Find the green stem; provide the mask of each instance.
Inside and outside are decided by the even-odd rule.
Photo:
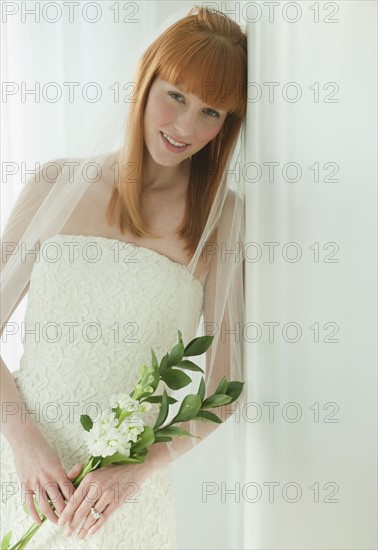
[[[92,463],[93,457],[91,456],[88,460],[84,467],[82,469],[80,473],[76,476],[72,482],[75,487],[76,488],[85,476],[91,471],[92,467]]]
[[[22,537],[15,545],[10,548],[10,550],[21,550],[26,547],[26,544],[32,539],[35,534],[46,520],[46,516],[43,515],[41,519],[41,524],[35,524],[35,523],[26,531]]]

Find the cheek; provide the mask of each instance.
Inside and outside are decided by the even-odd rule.
[[[164,121],[168,121],[169,122],[175,119],[176,114],[174,108],[169,106],[166,101],[160,101],[158,106],[160,118]]]
[[[201,129],[201,130],[197,135],[198,141],[204,144],[205,144],[212,140],[220,131],[222,126],[220,125],[216,125],[209,127]]]
[[[155,124],[159,125],[164,124],[171,121],[174,117],[174,109],[168,106],[167,102],[162,99],[158,97],[151,97],[148,102],[146,108],[146,113],[150,121],[154,121]]]

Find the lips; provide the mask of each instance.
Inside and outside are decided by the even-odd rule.
[[[179,153],[187,150],[190,145],[191,144],[186,144],[183,146],[176,146],[170,143],[164,136],[162,131],[160,131],[161,138],[163,142],[165,147],[170,151],[174,153]],[[184,143],[177,140],[175,140],[172,136],[172,140],[173,139],[179,143]],[[171,138],[170,134],[165,134],[167,135]]]
[[[185,141],[181,141],[181,139],[177,139],[169,134],[166,133],[168,132],[161,132],[164,134],[174,141],[176,141],[176,143],[180,143],[181,147],[183,143],[185,145],[190,145],[189,143],[185,143]],[[171,144],[174,145],[174,143]]]

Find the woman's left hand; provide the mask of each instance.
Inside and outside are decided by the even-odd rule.
[[[68,524],[65,533],[69,537],[85,519],[78,533],[78,538],[84,538],[87,534],[91,535],[101,528],[112,513],[131,497],[134,498],[139,491],[141,485],[148,475],[143,464],[137,465],[109,465],[91,472],[85,476],[67,503],[65,508],[61,514],[58,523],[60,525]],[[75,478],[81,470],[81,464],[76,464],[66,475],[71,479]],[[91,511],[92,506],[98,512],[103,513],[100,518],[96,519]]]

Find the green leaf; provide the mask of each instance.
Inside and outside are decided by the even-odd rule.
[[[178,334],[178,338],[179,342],[183,343],[182,342],[182,334],[180,330],[177,330]]]
[[[184,346],[182,342],[176,344],[169,354],[169,359],[168,357],[167,366],[169,367],[175,365],[181,361],[184,353]]]
[[[3,538],[1,542],[1,550],[8,550],[10,545],[10,541],[12,536],[12,531],[9,531]]]
[[[86,431],[90,431],[91,430],[93,426],[93,422],[89,415],[81,415],[80,417],[80,421],[83,427]]]
[[[145,426],[143,431],[138,438],[138,440],[131,446],[130,451],[130,455],[138,454],[149,446],[154,442],[154,431],[150,426]]]
[[[223,376],[223,377],[219,383],[214,393],[217,394],[224,394],[228,393],[225,391],[227,390],[228,384],[227,380],[225,376]]]
[[[198,392],[197,392],[200,397],[201,401],[201,404],[204,399],[205,399],[205,395],[206,389],[205,382],[203,377],[201,377],[201,380],[199,386]]]
[[[118,407],[114,407],[111,409],[115,414],[117,419],[119,419],[122,413],[122,409],[121,408],[117,406]],[[87,431],[89,431],[88,429]]]
[[[188,370],[201,372],[204,373],[204,371],[197,365],[193,362],[189,360],[182,360],[184,361],[180,361],[177,365],[177,367]]]
[[[176,416],[172,419],[171,423],[184,422],[190,420],[196,416],[201,406],[201,400],[199,396],[195,394],[188,394],[183,400]]]
[[[186,386],[192,382],[191,378],[183,372],[177,369],[170,368],[165,371],[161,378],[167,385],[170,388],[174,390],[180,389]]]
[[[225,394],[214,394],[206,399],[202,404],[202,408],[209,408],[221,406],[229,403],[232,402],[232,397],[229,396]]]
[[[214,336],[201,336],[194,339],[185,347],[184,356],[194,356],[203,354],[211,345],[214,338]]]
[[[198,419],[199,420],[205,419],[219,424],[224,422],[218,417],[218,416],[213,413],[209,411],[204,410],[200,410],[197,414],[197,415],[194,419],[194,420]]]
[[[103,467],[106,465],[114,463],[123,463],[123,461],[128,459],[129,458],[128,456],[121,453],[114,453],[113,455],[105,457],[102,461],[101,463],[101,467]]]
[[[168,395],[166,391],[167,390],[164,390],[161,401],[161,404],[158,416],[155,423],[154,428],[158,427],[164,422],[168,415],[169,410]]]
[[[246,382],[232,381],[228,383],[226,392],[225,393],[233,399],[229,402],[231,403],[235,401],[238,398],[242,391],[245,383]]]
[[[135,456],[128,457],[119,453],[114,454],[106,457],[102,460],[101,467],[103,467],[109,464],[138,464],[143,462],[147,453],[147,449],[146,452],[142,452]]]
[[[97,457],[92,456],[92,466],[91,471],[95,469],[96,469],[100,462],[101,462],[102,458],[101,456]]]
[[[174,426],[167,426],[158,432],[159,435],[167,436],[180,437],[197,437],[199,436],[195,436],[189,432],[178,427]]]
[[[168,367],[168,362],[169,354],[167,353],[162,359],[160,363],[159,370],[159,374],[162,375]]]
[[[173,438],[168,436],[161,436],[159,435],[161,434],[157,433],[155,435],[155,442],[153,443],[168,442],[169,442],[173,440]]]
[[[151,373],[153,377],[153,382],[150,382],[149,384],[153,389],[154,392],[157,388],[160,380],[159,366],[157,365],[152,368],[154,368],[153,373]]]
[[[151,350],[151,356],[152,356],[151,360],[151,364],[153,368],[158,368],[159,364],[155,353],[152,347]]]
[[[142,402],[146,401],[152,403],[161,403],[162,397],[162,395],[153,395],[155,396],[151,396],[144,399],[143,400]],[[172,397],[168,396],[168,402],[169,404],[173,404],[177,402],[177,400]]]

